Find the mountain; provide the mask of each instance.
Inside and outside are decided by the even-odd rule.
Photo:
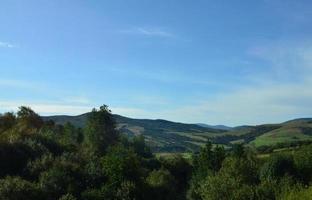
[[[197,123],[197,125],[208,128],[218,129],[223,130],[232,130],[233,128],[228,126],[222,125],[210,125],[203,123]]]
[[[200,124],[188,124],[180,123],[159,119],[155,120],[145,119],[134,119],[117,115],[113,115],[117,123],[117,127],[120,132],[130,137],[137,135],[144,135],[148,144],[154,152],[175,152],[196,151],[209,140],[216,144],[224,145],[225,147],[229,147],[237,143],[242,143],[246,145],[258,147],[263,146],[270,146],[282,143],[288,143],[304,141],[312,141],[312,118],[295,119],[278,124],[266,124],[254,126],[249,126],[245,125],[232,128],[220,125],[221,126],[212,126]],[[88,116],[88,113],[76,116],[55,116],[43,117],[44,120],[52,120],[59,124],[63,124],[69,122],[78,127],[84,127]]]
[[[211,137],[225,132],[225,130],[215,129],[216,128],[203,127],[196,124],[188,124],[173,122],[165,120],[159,119],[155,120],[145,119],[134,119],[125,117],[118,115],[113,115],[117,123],[117,127],[120,132],[131,137],[137,135],[144,135],[148,144],[149,144],[154,152],[174,152],[195,151],[199,149],[199,147],[206,143],[207,139]],[[68,121],[77,127],[84,127],[88,116],[88,113],[76,116],[68,116],[64,115],[56,116],[51,116],[43,117],[44,120],[52,120],[58,124],[64,124]]]

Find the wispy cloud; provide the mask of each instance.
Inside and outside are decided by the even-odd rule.
[[[296,43],[292,44],[285,42],[273,43],[257,47],[250,50],[249,54],[265,61],[265,64],[269,65],[267,73],[263,73],[259,74],[255,73],[247,77],[251,84],[247,84],[243,86],[236,87],[229,91],[222,93],[215,94],[209,98],[193,101],[192,105],[180,105],[173,108],[168,108],[156,111],[148,109],[122,108],[116,109],[120,113],[131,117],[148,118],[160,118],[177,121],[192,123],[203,122],[213,124],[239,125],[246,124],[279,123],[293,118],[304,117],[312,117],[312,111],[312,75],[312,47],[308,44]]]
[[[62,102],[69,103],[85,104],[90,104],[91,102],[91,100],[85,96],[68,96],[70,97],[61,98]]]
[[[64,114],[65,115],[75,115],[80,114],[91,111],[92,107],[93,106],[87,105],[83,105],[72,103],[52,102],[41,102],[21,101],[16,101],[0,100],[0,112],[13,111],[17,111],[17,109],[21,106],[27,106],[31,107],[34,111],[42,115],[53,115],[55,114],[60,115]]]
[[[265,85],[256,87],[252,86],[239,89],[230,93],[217,95],[212,98],[195,102],[191,105],[181,105],[174,108],[168,108],[156,111],[151,109],[121,108],[113,108],[114,112],[131,117],[156,119],[160,118],[175,121],[190,123],[195,123],[202,122],[210,124],[224,124],[234,126],[248,124],[253,125],[265,123],[279,123],[293,118],[302,117],[311,117],[312,113],[312,91],[308,88],[312,88],[312,82],[308,81],[300,84],[278,85]]]
[[[176,36],[172,33],[168,31],[163,29],[164,28],[153,28],[139,27],[135,27],[133,28],[129,28],[131,29],[121,31],[122,33],[133,34],[146,36],[153,37],[163,37],[168,38]]]
[[[17,45],[7,42],[0,41],[0,48],[16,48],[17,46]]]

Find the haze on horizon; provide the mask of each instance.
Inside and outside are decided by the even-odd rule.
[[[135,118],[165,119],[180,122],[234,125],[283,122],[292,118],[312,117],[312,0],[244,0],[237,3],[233,1],[214,1],[160,0],[156,1],[138,0],[85,1],[81,0],[56,1],[40,0],[1,0],[0,7],[0,112],[14,111],[21,105],[29,106],[42,115],[66,114],[71,115],[84,113],[103,104],[108,104],[114,113]]]

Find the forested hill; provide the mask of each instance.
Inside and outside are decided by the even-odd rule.
[[[246,145],[258,147],[281,145],[292,145],[297,142],[312,141],[312,118],[307,118],[297,119],[278,124],[266,124],[255,126],[241,126],[232,128],[229,130],[224,130],[201,126],[197,124],[190,124],[178,123],[165,120],[135,119],[125,117],[118,115],[113,115],[117,123],[117,127],[120,132],[131,137],[137,135],[144,135],[148,144],[154,152],[176,152],[197,151],[202,145],[206,143],[208,139],[214,143],[224,145],[225,147],[229,147],[237,143],[242,143]],[[42,117],[46,120],[52,120],[59,124],[63,124],[69,122],[78,127],[82,127],[85,125],[88,115],[88,113],[77,116],[56,116]]]
[[[159,119],[155,120],[145,119],[134,119],[125,117],[118,115],[113,115],[117,123],[117,127],[120,132],[127,135],[131,137],[135,135],[144,135],[148,143],[151,147],[153,151],[170,152],[174,152],[191,151],[198,150],[201,145],[205,144],[208,138],[214,135],[224,133],[225,130],[203,127],[196,124],[187,124],[168,121]],[[64,123],[69,122],[77,127],[84,127],[89,113],[86,113],[81,115],[75,116],[63,116],[65,115],[43,117],[44,120],[53,120],[57,124],[66,124]]]

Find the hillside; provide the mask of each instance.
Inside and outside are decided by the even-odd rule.
[[[114,115],[115,119],[117,123],[117,127],[120,132],[129,136],[130,137],[141,134],[145,136],[147,142],[151,147],[153,151],[158,152],[175,152],[196,151],[208,140],[206,139],[225,132],[226,131],[218,129],[203,127],[196,124],[190,124],[178,123],[165,120],[135,119],[125,117],[118,115]],[[87,119],[88,113],[76,116],[56,116],[42,117],[46,120],[52,120],[59,124],[65,124],[67,121],[78,127],[83,127],[85,124]]]
[[[210,125],[202,123],[198,123],[197,125],[208,128],[211,128],[223,130],[232,130],[233,128],[228,126],[222,125]]]
[[[287,121],[283,123],[277,124],[267,124],[255,126],[243,126],[234,128],[230,131],[226,132],[218,137],[214,138],[215,143],[231,144],[238,143],[243,143],[248,145],[257,147],[264,146],[270,146],[283,143],[288,143],[302,141],[312,140],[312,118],[305,118],[303,119],[298,119]]]
[[[251,146],[257,147],[274,145],[282,143],[312,140],[312,119],[308,118],[302,119],[297,119],[278,124],[266,124],[254,126],[242,126],[231,128],[224,131],[225,127],[194,124],[190,124],[178,123],[165,120],[135,119],[125,117],[118,115],[114,115],[117,125],[118,130],[122,133],[130,137],[137,135],[144,135],[147,142],[154,152],[177,152],[196,151],[209,139],[214,143],[228,147],[236,143],[242,143]],[[77,116],[54,116],[44,117],[45,120],[53,120],[58,124],[62,124],[69,122],[78,127],[82,127],[85,125],[88,113]]]

